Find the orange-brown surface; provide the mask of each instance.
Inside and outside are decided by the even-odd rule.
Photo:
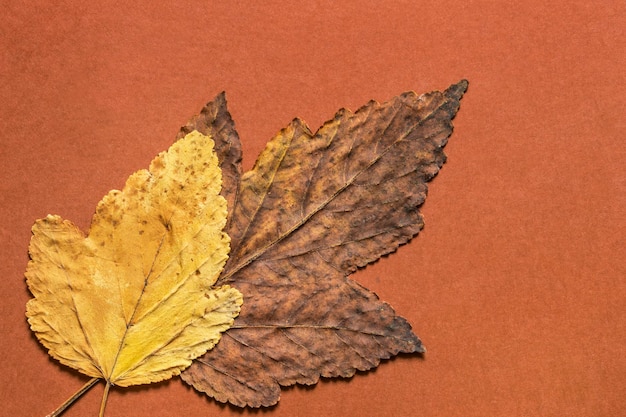
[[[626,50],[624,28],[626,7],[622,1],[593,2],[437,2],[310,1],[303,5],[275,1],[257,2],[178,1],[173,5],[156,2],[28,2],[8,0],[0,10],[0,204],[2,260],[0,267],[1,366],[0,409],[7,416],[42,416],[52,411],[87,380],[50,359],[28,328],[24,313],[29,296],[24,279],[31,224],[48,213],[61,215],[86,230],[98,200],[172,143],[180,127],[223,89],[227,92],[228,104],[243,144],[245,169],[249,169],[268,139],[298,115],[314,130],[343,106],[354,110],[371,99],[385,101],[408,89],[423,92],[443,89],[465,77],[471,82],[454,123],[455,131],[446,148],[448,162],[431,184],[423,211],[426,227],[407,247],[351,276],[388,302],[410,322],[428,350],[422,359],[406,355],[382,364],[376,371],[343,380],[325,380],[312,388],[288,388],[267,416],[406,416],[626,416],[625,384],[626,366],[626,222],[626,148],[624,144]],[[106,416],[232,416],[257,414],[211,401],[176,378],[165,383],[111,391]],[[71,417],[97,415],[103,385],[98,385],[64,414]]]

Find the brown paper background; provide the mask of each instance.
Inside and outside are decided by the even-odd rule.
[[[371,99],[383,101],[406,90],[421,92],[444,88],[464,77],[470,80],[447,151],[449,160],[433,183],[423,209],[427,225],[419,237],[393,255],[353,276],[375,292],[411,322],[429,350],[423,359],[407,356],[384,363],[375,371],[346,380],[325,380],[313,388],[286,388],[278,406],[263,413],[224,406],[195,392],[176,378],[166,383],[111,392],[106,416],[442,416],[625,416],[626,410],[625,153],[625,38],[626,4],[622,1],[441,1],[311,1],[304,2],[256,1],[98,2],[74,1],[4,1],[0,10],[0,206],[1,234],[0,291],[0,411],[5,416],[42,416],[50,412],[84,383],[85,378],[53,361],[31,335],[23,314],[28,295],[23,278],[32,221],[49,213],[59,214],[86,229],[97,202],[109,189],[122,187],[125,178],[171,144],[179,127],[223,89],[244,146],[246,169],[272,135],[298,115],[315,129],[343,106],[354,110]],[[99,385],[77,402],[65,416],[96,416],[103,386]]]

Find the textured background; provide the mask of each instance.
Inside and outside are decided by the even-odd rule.
[[[589,2],[577,0],[542,2],[451,1],[447,2],[385,1],[302,2],[178,1],[175,6],[156,2],[0,1],[0,199],[1,239],[0,286],[0,408],[6,416],[44,416],[72,394],[86,379],[52,361],[30,333],[23,315],[28,295],[23,278],[32,221],[49,213],[61,214],[86,230],[97,201],[110,189],[121,187],[129,174],[144,167],[173,141],[179,127],[219,92],[226,89],[230,109],[243,142],[247,169],[270,137],[297,115],[306,120],[314,130],[341,107],[355,109],[372,98],[383,101],[406,90],[426,91],[442,89],[464,77],[470,80],[447,152],[450,159],[432,185],[424,209],[426,227],[419,237],[395,254],[353,276],[378,294],[411,322],[429,350],[423,359],[404,356],[383,364],[378,370],[346,380],[325,380],[313,388],[287,388],[279,405],[263,416],[357,415],[362,416],[626,416],[626,242],[625,49],[626,4],[622,1]],[[106,416],[200,416],[259,415],[215,403],[175,379],[163,384],[111,392]],[[66,416],[96,416],[102,390],[101,384],[74,405]]]

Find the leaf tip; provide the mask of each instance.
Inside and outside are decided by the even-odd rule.
[[[213,103],[217,104],[218,106],[225,105],[226,103],[226,92],[227,91],[223,90],[218,94],[217,94],[213,101]],[[207,105],[209,104],[211,103],[207,103]]]
[[[456,83],[450,86],[445,92],[446,96],[453,98],[459,101],[467,90],[469,83],[467,79],[463,79]]]

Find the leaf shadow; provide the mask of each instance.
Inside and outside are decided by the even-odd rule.
[[[29,337],[33,342],[45,355],[49,363],[53,364],[58,369],[64,374],[77,381],[77,384],[82,385],[87,383],[91,378],[77,370],[60,362],[49,354],[47,348],[42,344],[41,344],[33,331],[29,331]],[[170,378],[170,379],[153,383],[140,385],[136,385],[128,387],[120,387],[112,386],[111,388],[115,393],[117,395],[126,395],[138,393],[151,389],[158,389],[166,386],[175,378]],[[32,299],[32,295],[25,285],[25,293]],[[26,317],[24,320],[25,324],[29,327]]]
[[[425,360],[425,353],[416,352],[414,353],[400,353],[388,359],[382,359],[379,365],[369,370],[365,370],[363,371],[357,370],[353,376],[349,377],[321,377],[317,384],[305,385],[296,384],[288,387],[282,387],[282,390],[286,392],[293,390],[312,391],[317,385],[321,384],[325,385],[329,384],[333,385],[338,384],[344,384],[348,383],[355,378],[366,376],[374,377],[374,375],[378,372],[380,367],[395,362],[403,362],[416,359]]]
[[[282,393],[286,393],[294,391],[302,391],[306,392],[314,390],[316,386],[330,384],[345,384],[350,382],[353,378],[370,374],[375,374],[381,366],[395,362],[403,362],[417,359],[425,361],[425,354],[417,352],[415,353],[400,353],[388,359],[382,359],[378,366],[366,371],[356,371],[354,375],[350,377],[321,377],[317,383],[309,385],[299,384],[295,384],[288,386],[281,386]],[[240,415],[257,415],[272,412],[279,407],[282,400],[272,406],[256,408],[246,407],[240,407],[227,403],[219,402],[208,396],[196,390],[192,386],[180,381],[185,385],[186,389],[194,392],[198,395],[202,396],[206,402],[212,406],[217,406],[222,410],[227,409],[231,412]]]
[[[241,415],[247,414],[252,415],[257,415],[263,413],[268,413],[272,411],[277,408],[278,404],[272,406],[266,407],[255,408],[247,407],[240,407],[233,405],[229,403],[223,403],[216,400],[195,389],[190,385],[181,380],[180,382],[185,386],[186,390],[195,393],[195,395],[201,396],[204,400],[207,405],[213,407],[217,406],[222,412],[226,409],[233,413]]]
[[[112,388],[116,393],[116,395],[122,396],[134,395],[151,390],[156,389],[162,389],[166,387],[171,384],[173,380],[177,379],[177,377],[173,377],[166,380],[145,384],[139,385],[134,385],[126,387],[121,387],[113,386]]]

